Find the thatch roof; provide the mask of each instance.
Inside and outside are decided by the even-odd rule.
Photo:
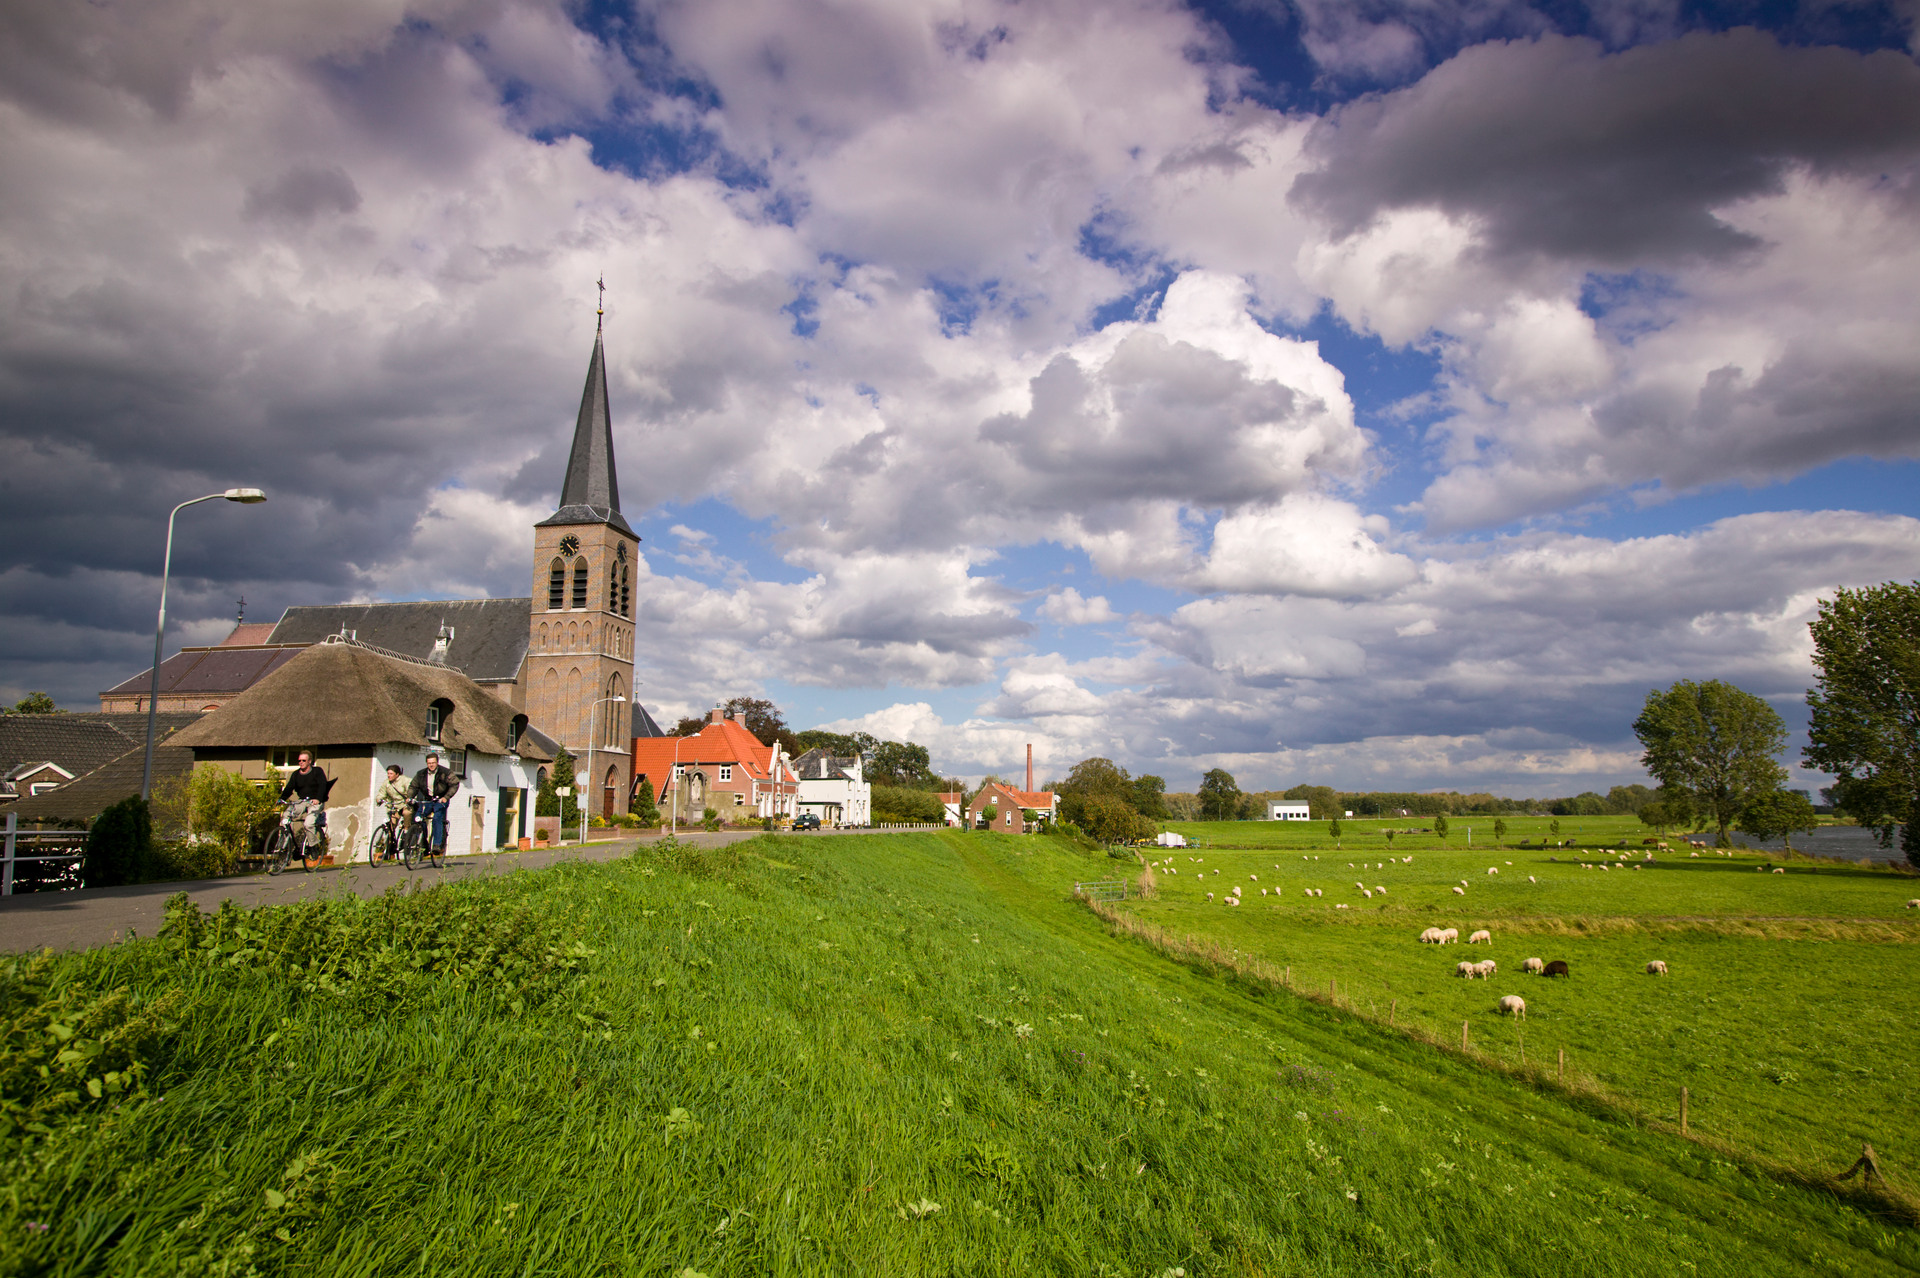
[[[456,670],[393,659],[352,643],[340,642],[312,646],[223,706],[173,736],[168,744],[203,749],[258,749],[404,742],[426,747],[427,710],[437,699],[452,702],[438,745],[504,756],[514,709]],[[552,757],[537,734],[522,734],[517,753],[540,762]]]

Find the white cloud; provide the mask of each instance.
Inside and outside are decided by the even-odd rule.
[[[1105,596],[1084,597],[1074,587],[1065,587],[1049,594],[1038,609],[1041,616],[1062,626],[1077,626],[1104,623],[1118,618]]]

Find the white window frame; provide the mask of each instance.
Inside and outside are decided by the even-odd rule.
[[[724,765],[719,765],[718,772],[718,780],[723,783],[732,781],[732,765]]]

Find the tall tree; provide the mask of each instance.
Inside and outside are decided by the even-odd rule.
[[[35,691],[20,699],[13,707],[11,713],[18,714],[61,714],[66,712],[59,710],[53,698],[45,691]]]
[[[866,770],[866,778],[874,784],[934,791],[940,789],[940,780],[931,767],[930,754],[926,747],[910,742],[886,742],[877,743]]]
[[[1633,729],[1644,747],[1643,766],[1668,788],[1686,793],[1715,821],[1719,844],[1728,845],[1727,829],[1753,796],[1781,788],[1787,773],[1774,757],[1785,748],[1786,731],[1783,720],[1765,701],[1719,679],[1700,682],[1681,680],[1665,691],[1651,691]]]
[[[1756,795],[1743,807],[1737,821],[1737,829],[1758,839],[1782,838],[1788,852],[1792,852],[1790,837],[1794,831],[1810,831],[1817,826],[1817,817],[1809,799],[1798,791],[1776,790]]]
[[[1171,814],[1165,801],[1165,780],[1157,775],[1143,774],[1133,779],[1132,790],[1133,806],[1141,816],[1150,820],[1170,820]]]
[[[1107,758],[1095,756],[1077,763],[1064,781],[1058,782],[1053,787],[1059,798],[1061,816],[1064,820],[1084,827],[1088,819],[1088,804],[1095,798],[1114,799],[1133,809],[1137,798],[1136,783],[1126,770]]]
[[[1836,774],[1835,806],[1865,824],[1878,827],[1883,847],[1890,844],[1895,825],[1902,827],[1902,846],[1909,862],[1920,867],[1920,833],[1913,822],[1920,810],[1920,581],[1837,591],[1833,600],[1823,600],[1811,627],[1818,686],[1806,695],[1811,714],[1805,764]]]
[[[1232,774],[1223,769],[1215,768],[1205,774],[1198,788],[1202,811],[1202,820],[1231,820],[1239,816],[1242,793]]]

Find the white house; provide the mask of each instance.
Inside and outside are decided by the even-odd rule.
[[[264,678],[169,739],[169,745],[192,748],[196,765],[212,764],[277,790],[304,748],[336,783],[326,805],[330,846],[337,861],[365,854],[373,829],[385,818],[372,798],[388,764],[398,764],[410,779],[433,749],[462,782],[448,809],[447,852],[456,855],[512,847],[531,832],[531,800],[539,784],[541,767],[554,759],[556,745],[528,725],[526,716],[461,673],[432,663],[393,657],[348,640],[308,647]]]
[[[1311,819],[1309,804],[1305,801],[1269,800],[1267,806],[1267,819],[1279,821],[1306,821]]]
[[[815,748],[792,760],[791,765],[798,776],[798,812],[817,815],[824,826],[865,826],[871,824],[871,786],[863,777],[863,761],[860,756],[836,757],[823,748]]]

